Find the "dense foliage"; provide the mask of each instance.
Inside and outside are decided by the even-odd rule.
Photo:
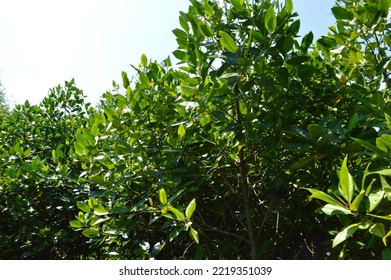
[[[0,126],[0,258],[9,259],[332,259],[340,258],[391,259],[388,237],[391,233],[391,187],[387,181],[390,176],[391,124],[388,87],[391,35],[389,16],[390,0],[338,0],[332,11],[337,21],[328,34],[315,41],[312,32],[299,38],[300,22],[291,1],[231,0],[227,1],[191,0],[189,11],[179,13],[180,28],[173,30],[179,47],[172,53],[180,63],[174,67],[169,57],[160,64],[142,55],[133,80],[123,71],[121,83],[113,82],[113,90],[104,94],[96,109],[85,103],[83,94],[72,81],[57,87],[36,107],[27,103],[15,107]]]

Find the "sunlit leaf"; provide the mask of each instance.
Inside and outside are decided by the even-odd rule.
[[[268,9],[266,13],[265,20],[264,19],[266,29],[269,33],[273,33],[276,28],[277,23],[277,19],[275,14],[274,7],[272,4]]]
[[[369,228],[369,232],[374,235],[379,237],[382,238],[385,236],[385,231],[384,224],[382,223],[377,223],[373,225]]]
[[[311,194],[310,198],[315,198],[326,202],[333,205],[344,207],[344,205],[340,202],[329,195],[319,190],[310,188],[303,188],[311,192],[312,196]]]
[[[340,174],[340,179],[339,190],[341,194],[349,204],[351,204],[350,203],[352,199],[355,185],[353,178],[349,172],[348,170],[347,163],[348,156],[346,156],[341,167]]]
[[[368,197],[368,201],[367,210],[368,213],[372,212],[381,202],[384,196],[384,191],[382,190],[377,190],[372,192],[371,192]]]
[[[189,232],[190,236],[195,243],[198,244],[199,242],[199,237],[198,233],[194,228],[190,228],[190,231]]]
[[[344,215],[351,214],[351,211],[348,209],[344,207],[337,205],[330,204],[326,204],[326,205],[322,207],[322,210],[325,214],[330,215]]]
[[[233,38],[227,33],[223,31],[219,31],[220,39],[220,41],[223,47],[228,51],[233,53],[237,52],[238,47],[237,46]]]
[[[159,199],[160,203],[164,205],[167,204],[167,197],[165,189],[163,189],[163,188],[159,190]]]
[[[100,234],[98,230],[94,229],[86,229],[82,231],[82,234],[87,237],[89,238],[93,238],[99,236],[99,234]]]
[[[194,210],[195,212],[196,206],[196,201],[194,198],[188,205],[185,212],[186,217],[189,219],[192,217]]]
[[[352,224],[346,227],[341,231],[337,234],[333,241],[332,247],[334,248],[335,247],[346,240],[350,237],[356,232],[359,227],[359,224]]]

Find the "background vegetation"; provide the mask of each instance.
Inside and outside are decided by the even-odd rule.
[[[391,0],[338,0],[332,10],[336,23],[328,34],[315,41],[311,32],[299,38],[300,21],[291,1],[232,0],[226,1],[192,0],[188,12],[180,12],[178,28],[174,30],[179,48],[172,53],[180,64],[173,66],[169,57],[159,64],[143,55],[132,79],[123,71],[121,83],[113,82],[113,91],[105,93],[96,109],[85,102],[83,93],[71,80],[54,88],[39,105],[21,104],[4,114],[6,109],[0,108],[0,259],[353,259],[391,259],[389,243],[391,212],[390,162],[391,128],[389,93],[391,30],[389,16]]]

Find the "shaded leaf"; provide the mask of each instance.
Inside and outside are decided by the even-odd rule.
[[[382,238],[385,236],[385,231],[384,224],[382,223],[377,223],[373,225],[369,228],[369,232],[374,235],[379,237]]]

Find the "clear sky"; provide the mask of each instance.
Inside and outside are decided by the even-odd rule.
[[[121,82],[121,71],[133,72],[129,64],[138,65],[143,53],[153,60],[162,61],[176,49],[176,42],[171,30],[179,26],[178,17],[180,11],[187,11],[189,0],[18,0],[0,0],[0,80],[5,88],[8,99],[13,103],[22,103],[27,99],[34,104],[39,103],[52,87],[74,78],[78,88],[82,89],[87,96],[87,100],[95,104],[103,93],[112,88],[112,80]],[[293,0],[295,9],[300,15],[302,36],[312,30],[316,37],[327,34],[328,27],[334,23],[330,9],[335,2],[331,0]]]

